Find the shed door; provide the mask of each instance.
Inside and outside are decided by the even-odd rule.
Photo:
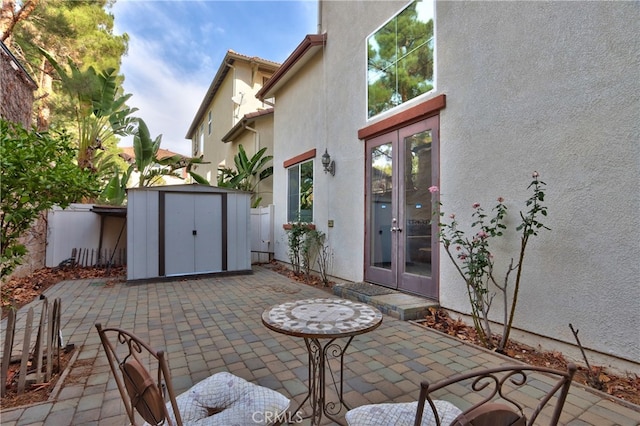
[[[213,272],[218,272],[222,270],[222,195],[216,194],[169,193],[165,194],[164,210],[165,214],[164,223],[164,252],[165,276]]]

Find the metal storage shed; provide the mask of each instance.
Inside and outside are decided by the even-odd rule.
[[[127,224],[127,281],[201,274],[251,273],[250,214],[250,193],[203,185],[193,184],[128,189]]]

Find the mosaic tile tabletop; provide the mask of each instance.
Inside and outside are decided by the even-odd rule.
[[[382,313],[377,309],[365,304],[339,299],[320,298],[294,301],[273,306],[265,310],[262,315],[262,321],[268,328],[281,333],[302,337],[311,337],[328,338],[348,336],[364,333],[376,328],[382,321]]]

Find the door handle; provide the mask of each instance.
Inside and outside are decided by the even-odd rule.
[[[197,235],[197,230],[192,230],[192,235],[195,236]]]

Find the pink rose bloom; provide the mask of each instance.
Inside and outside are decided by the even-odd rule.
[[[467,257],[467,255],[465,254],[459,254],[458,256],[461,260],[465,260]]]
[[[452,219],[455,219],[455,214],[453,213],[451,214],[450,215],[449,217]]]
[[[436,186],[432,186],[428,188],[429,192],[433,194],[439,192],[439,188]]]
[[[532,175],[533,178],[538,178],[539,176],[538,172],[536,171],[534,171]]]
[[[488,236],[488,234],[487,233],[483,231],[479,231],[477,234],[478,237],[482,239],[486,239]]]
[[[500,203],[503,203],[504,199],[503,197],[498,197],[497,201]]]
[[[461,246],[456,246],[456,250],[459,251],[461,250]]]
[[[480,203],[476,202],[477,203],[473,203],[472,207],[477,209],[478,208],[480,207]]]

